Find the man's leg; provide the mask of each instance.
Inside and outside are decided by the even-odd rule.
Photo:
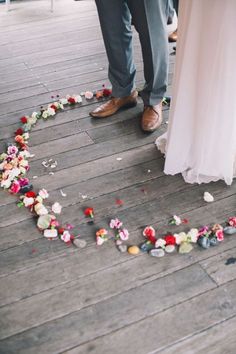
[[[162,100],[166,91],[168,80],[168,50],[167,23],[169,12],[169,0],[127,0],[129,5],[135,27],[139,34],[142,49],[144,65],[144,74],[146,83],[142,92],[141,95],[146,106],[157,106]]]
[[[129,9],[125,0],[96,0],[100,23],[109,63],[109,76],[112,86],[112,93],[114,97],[124,97],[130,95],[134,87],[135,69],[134,62],[133,64],[131,18]]]

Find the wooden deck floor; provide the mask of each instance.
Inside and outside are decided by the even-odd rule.
[[[63,205],[62,222],[71,222],[89,245],[83,250],[65,246],[61,241],[49,242],[37,231],[31,216],[26,210],[16,208],[15,198],[0,190],[0,354],[50,353],[141,354],[153,353],[172,354],[235,354],[236,347],[236,264],[225,265],[226,259],[236,256],[236,238],[232,236],[219,246],[206,251],[197,249],[185,256],[174,254],[159,259],[143,254],[132,256],[120,253],[111,241],[98,249],[94,242],[94,232],[99,227],[107,227],[108,220],[114,216],[119,216],[131,233],[130,243],[139,243],[142,239],[141,231],[144,225],[151,224],[161,233],[166,231],[168,221],[173,214],[188,218],[192,227],[222,221],[236,213],[236,182],[230,188],[221,183],[213,183],[207,186],[194,186],[185,184],[180,176],[170,177],[163,174],[163,159],[154,146],[155,137],[166,130],[165,122],[158,132],[152,135],[141,134],[138,118],[142,110],[141,102],[136,108],[118,114],[110,119],[98,121],[90,119],[87,113],[99,103],[93,102],[57,115],[56,119],[40,122],[31,133],[31,152],[36,154],[31,163],[30,177],[39,176],[33,181],[36,188],[44,187],[49,190],[51,201],[57,200]],[[51,96],[78,93],[87,89],[97,89],[107,82],[107,64],[97,18],[94,1],[82,1],[56,0],[54,15],[49,12],[50,2],[46,0],[20,1],[12,4],[12,10],[7,15],[4,6],[0,6],[0,147],[2,152],[5,141],[11,138],[18,124],[19,117],[28,114],[51,101]],[[139,45],[135,35],[135,43],[138,85],[143,82],[142,66]],[[95,225],[88,225],[83,216],[84,206],[95,207],[96,216]],[[53,176],[40,164],[44,158],[57,159],[58,165]],[[206,204],[201,197],[206,189],[215,196],[215,203]],[[170,55],[170,68],[173,73],[174,56]],[[124,200],[122,206],[117,205],[116,199]],[[61,197],[60,189],[66,193],[67,197]],[[168,120],[168,110],[164,114]]]

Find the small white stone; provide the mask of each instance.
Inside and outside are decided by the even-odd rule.
[[[56,238],[58,235],[58,233],[57,229],[48,229],[44,230],[44,237],[49,238]]]
[[[81,248],[85,248],[87,244],[87,243],[86,241],[82,239],[77,238],[73,240],[73,243],[76,247]]]
[[[205,201],[209,203],[214,201],[214,197],[208,192],[205,192],[203,197]]]
[[[149,253],[151,256],[156,257],[163,257],[165,255],[165,251],[163,249],[159,248],[160,249],[152,249]]]
[[[120,244],[122,245],[118,245],[118,248],[121,253],[123,253],[127,252],[127,245],[126,245]]]
[[[61,195],[62,197],[66,197],[68,195],[64,192],[62,191],[64,190],[60,190]]]
[[[119,157],[115,159],[118,161],[122,161],[122,159],[123,158]]]
[[[167,245],[165,248],[166,253],[171,253],[175,251],[175,246],[173,245]]]

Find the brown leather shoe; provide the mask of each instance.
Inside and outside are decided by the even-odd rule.
[[[168,38],[169,42],[174,43],[172,42],[177,42],[177,36],[178,38],[177,34],[177,30],[175,31],[168,36]]]
[[[141,125],[143,131],[146,132],[153,132],[160,127],[160,126],[162,122],[162,101],[160,104],[153,106],[144,106],[144,108]]]
[[[119,110],[122,108],[129,108],[133,107],[137,105],[137,100],[138,92],[135,90],[128,96],[120,98],[116,98],[114,97],[95,109],[94,111],[90,112],[90,116],[94,117],[95,118],[103,118],[108,117],[114,114]]]

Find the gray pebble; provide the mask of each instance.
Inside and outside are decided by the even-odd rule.
[[[127,245],[126,245],[120,244],[122,245],[118,245],[118,248],[121,253],[123,253],[127,252]]]
[[[228,235],[232,235],[232,234],[236,233],[236,228],[232,226],[228,226],[226,227],[225,227],[223,231],[224,231],[224,233]]]
[[[165,255],[165,251],[163,249],[159,248],[160,249],[154,249],[150,250],[149,254],[154,257],[163,257]]]
[[[86,241],[82,239],[76,238],[76,240],[75,238],[73,242],[74,246],[75,246],[79,248],[85,248],[87,244],[87,243]]]
[[[173,245],[168,245],[165,247],[165,250],[167,253],[171,253],[175,251],[175,246]]]

